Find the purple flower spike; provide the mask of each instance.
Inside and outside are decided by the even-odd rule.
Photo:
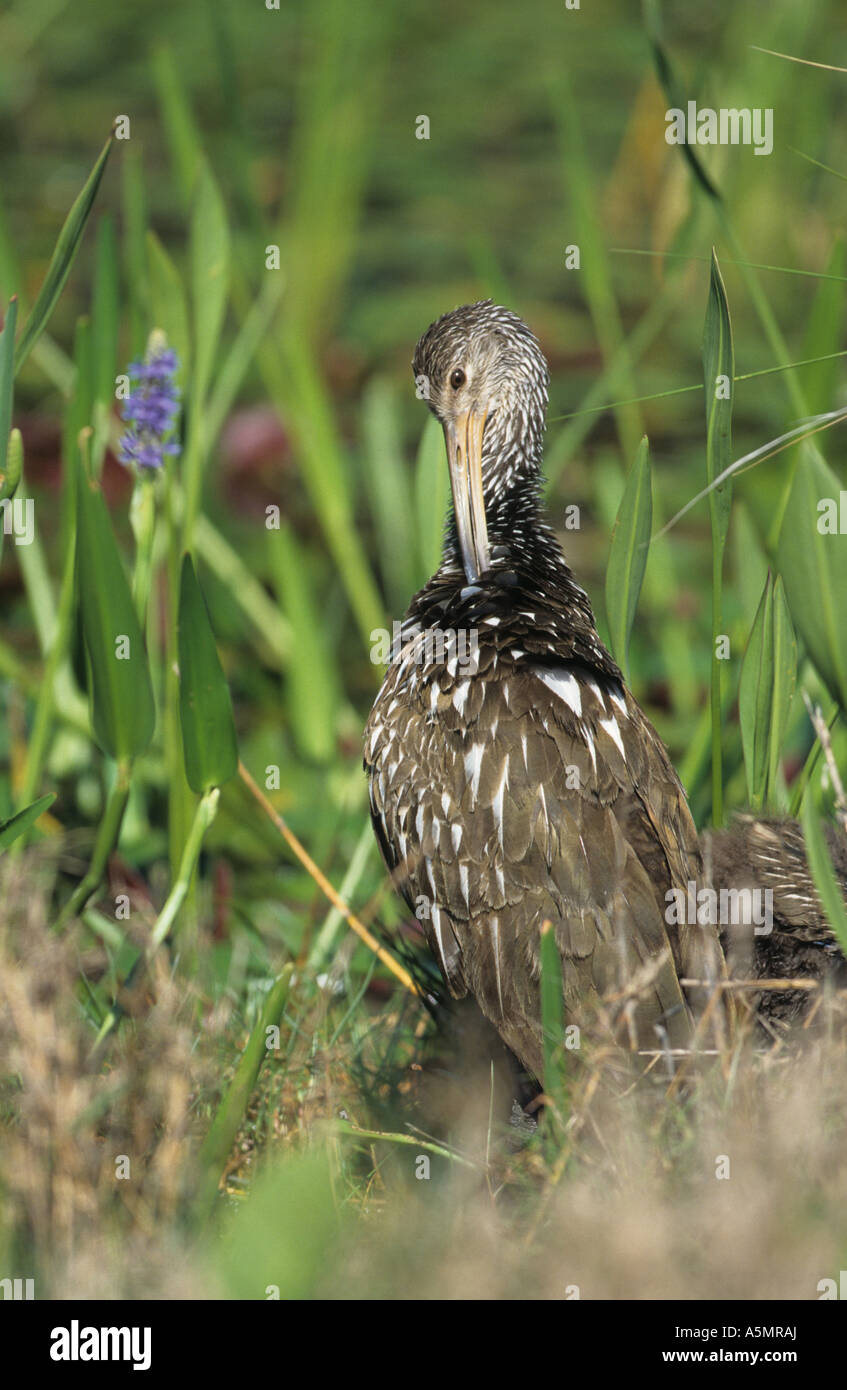
[[[154,334],[144,360],[131,363],[128,369],[132,389],[121,410],[121,417],[129,427],[120,440],[119,458],[122,463],[142,469],[156,470],[162,467],[164,456],[178,455],[181,451],[179,443],[174,440],[165,441],[165,437],[175,428],[180,410],[180,393],[173,380],[179,364],[175,351],[160,345],[162,335]]]

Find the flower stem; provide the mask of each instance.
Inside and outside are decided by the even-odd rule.
[[[722,695],[722,664],[718,657],[717,646],[722,630],[722,583],[723,543],[717,534],[713,534],[712,635],[711,676],[712,785],[712,823],[717,829],[723,825],[723,760]]]
[[[197,806],[195,814],[183,852],[178,875],[154,926],[148,956],[152,954],[167,937],[189,889],[205,835],[216,815],[220,796],[220,788],[214,787],[204,794]]]
[[[55,923],[55,929],[59,929],[71,918],[78,915],[102,881],[110,854],[117,843],[129,796],[131,776],[131,762],[118,764],[116,780],[107,800],[105,811],[99,826],[89,869],[65,905]]]
[[[241,1123],[261,1065],[268,1054],[267,1029],[278,1024],[287,1001],[291,986],[293,965],[288,963],[277,978],[267,996],[260,1016],[253,1028],[232,1080],[218,1108],[199,1155],[199,1162],[202,1169],[195,1205],[195,1218],[203,1222],[214,1200],[221,1173]]]
[[[165,693],[163,716],[163,731],[167,764],[172,770],[168,788],[168,816],[169,860],[172,877],[177,874],[187,837],[190,812],[190,792],[185,776],[179,705],[178,649],[178,605],[180,562],[179,524],[173,463],[169,459],[166,471],[165,508],[167,541],[166,571],[167,575],[168,613],[166,642]]]
[[[130,506],[130,521],[136,544],[136,551],[133,581],[133,596],[137,615],[141,630],[145,632],[147,608],[151,584],[153,547],[156,513],[154,490],[155,479],[138,474],[136,478]]]
[[[154,925],[149,945],[144,955],[138,955],[121,983],[120,989],[127,985],[134,975],[142,959],[148,964],[159,947],[168,936],[188,892],[202,847],[204,838],[217,813],[220,791],[215,787],[206,792],[197,805],[193,821],[183,852],[178,874]],[[109,1011],[104,1019],[94,1044],[95,1052],[118,1022],[121,1010],[116,1004]]]

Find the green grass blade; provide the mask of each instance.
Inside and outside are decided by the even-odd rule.
[[[17,559],[24,582],[31,619],[38,638],[40,650],[45,657],[56,634],[57,616],[53,585],[42,539],[36,526],[30,544],[17,546]],[[13,431],[10,437],[10,456],[13,448],[17,449],[16,437],[20,439],[20,431]],[[24,485],[17,500],[25,507],[28,500],[27,489]]]
[[[289,626],[266,591],[262,583],[252,572],[245,560],[201,512],[194,527],[197,553],[219,581],[227,586],[259,641],[262,659],[278,669],[284,669],[291,653],[291,635]]]
[[[183,202],[187,206],[192,195],[197,169],[202,158],[203,146],[184,87],[175,55],[168,46],[155,49],[152,58],[152,74],[157,91],[165,134]]]
[[[284,278],[281,273],[267,275],[258,296],[246,315],[226,357],[215,377],[205,408],[205,446],[212,448],[232,409],[256,353],[271,325],[284,288]]]
[[[769,302],[736,235],[721,192],[706,170],[694,146],[685,143],[676,147],[689,166],[696,182],[708,198],[724,232],[732,252],[741,269],[742,276],[768,342],[777,360],[786,367],[786,386],[794,414],[801,417],[809,413],[796,371],[790,368],[791,356]],[[686,109],[688,100],[696,95],[689,90],[685,92],[677,79],[663,37],[659,0],[643,0],[644,20],[652,50],[658,78],[666,96],[669,108]],[[779,518],[774,532],[779,530]]]
[[[290,992],[293,964],[285,966],[269,992],[240,1059],[234,1076],[219,1106],[200,1152],[199,1163],[204,1172],[197,1201],[198,1216],[204,1217],[209,1206],[214,1200],[220,1174],[241,1124],[262,1063],[268,1057],[267,1036],[268,1029],[278,1026]]]
[[[304,340],[292,341],[285,335],[281,344],[265,342],[256,356],[280,416],[289,423],[296,436],[299,467],[313,507],[323,531],[334,564],[344,586],[363,641],[370,649],[373,631],[385,625],[384,609],[362,540],[355,525],[349,485],[349,466],[339,438],[329,397],[312,352]]]
[[[842,951],[847,955],[847,907],[836,877],[819,814],[813,803],[813,797],[806,795],[801,812],[801,821],[806,847],[809,868],[818,894],[830,925],[838,940]]]
[[[739,717],[749,800],[753,809],[760,809],[764,803],[768,765],[768,726],[774,670],[773,635],[773,601],[772,578],[769,572],[754,620],[742,665],[739,686]]]
[[[429,414],[418,447],[415,469],[415,500],[417,520],[418,546],[420,561],[415,588],[419,588],[439,567],[442,555],[446,517],[449,504],[449,479],[443,432],[436,418]]]
[[[542,928],[540,942],[541,970],[541,1015],[543,1039],[544,1085],[545,1091],[560,1108],[564,1098],[565,1076],[565,1035],[562,963],[556,939],[554,924],[547,922]]]
[[[84,186],[73,205],[60,232],[44,281],[22,332],[15,356],[15,373],[19,371],[47,324],[63,289],[73,264],[101,182],[112,144],[110,135]]]
[[[613,654],[629,682],[628,653],[630,637],[647,561],[652,524],[652,483],[648,441],[646,435],[641,441],[623,493],[612,535],[605,587],[607,615]]]
[[[575,228],[574,241],[579,244],[581,255],[581,281],[606,366],[619,358],[620,353],[624,353],[618,380],[625,396],[636,398],[637,394],[613,281],[602,219],[597,209],[593,182],[584,153],[586,146],[582,131],[577,100],[565,72],[559,75],[553,90],[554,114],[558,123],[562,162]],[[617,407],[614,413],[624,459],[635,457],[639,440],[644,432],[640,408],[636,402]]]
[[[52,803],[55,799],[55,793],[48,793],[0,824],[0,851],[5,851],[21,835],[25,832]]]
[[[703,360],[707,431],[706,444],[706,462],[707,480],[710,484],[732,461],[731,425],[734,360],[731,322],[725,290],[716,254],[712,249],[710,287],[703,338]],[[722,551],[728,529],[732,497],[732,482],[728,480],[709,493],[712,524]]]
[[[0,202],[0,297],[5,298],[14,295],[23,300],[22,288],[24,281],[18,251],[11,234],[4,206]]]
[[[773,607],[773,628],[774,678],[769,741],[768,770],[766,798],[772,804],[776,796],[783,741],[787,729],[797,681],[798,657],[796,638],[781,576],[777,576],[774,584]]]
[[[123,153],[121,168],[122,241],[124,257],[124,286],[129,305],[130,331],[130,353],[135,358],[143,353],[151,324],[148,261],[145,241],[147,226],[147,210],[142,157],[139,145],[131,140]]]
[[[14,379],[14,348],[18,306],[16,297],[12,297],[6,312],[2,334],[0,334],[0,499],[12,495],[9,481],[6,475],[6,464],[9,436],[11,428]]]
[[[94,476],[99,476],[108,441],[111,416],[115,397],[115,378],[117,370],[118,335],[120,312],[118,254],[113,222],[108,214],[102,217],[98,228],[92,310],[92,361],[94,404],[94,438],[92,446]]]
[[[190,358],[190,343],[187,301],[180,273],[155,233],[149,231],[146,238],[150,283],[150,297],[153,322],[147,328],[156,327],[164,331],[169,346],[176,351],[181,368],[176,379],[183,381],[188,377]]]
[[[315,0],[303,13],[301,40],[314,57],[302,66],[296,86],[294,124],[287,155],[289,190],[285,203],[285,222],[273,240],[281,245],[289,289],[283,335],[314,348],[332,331],[344,298],[345,277],[357,246],[356,234],[378,114],[380,85],[386,79],[386,32],[392,23],[390,7],[366,6],[355,11],[343,0]]]
[[[742,665],[739,687],[739,716],[749,800],[753,809],[758,810],[773,799],[776,790],[779,761],[796,683],[797,667],[797,648],[782,582],[769,574],[756,614]]]
[[[230,238],[225,206],[216,182],[205,161],[199,171],[191,212],[189,250],[194,361],[192,376],[192,397],[200,402],[205,402],[223,321],[229,288]]]
[[[703,338],[703,358],[706,416],[706,483],[710,483],[731,464],[731,431],[734,360],[731,324],[726,295],[716,255],[713,248],[709,294]],[[712,817],[714,826],[723,822],[723,744],[721,715],[722,701],[721,687],[722,663],[716,647],[723,636],[722,601],[723,559],[732,501],[732,481],[727,480],[709,493],[712,547],[712,641],[711,664],[712,760]]]
[[[5,471],[0,476],[0,500],[12,499],[22,479],[23,473],[23,441],[20,429],[15,428],[9,431],[5,462]]]
[[[65,411],[62,450],[62,571],[53,637],[46,653],[29,736],[25,769],[21,784],[21,799],[28,802],[38,787],[58,714],[67,704],[72,667],[81,691],[86,689],[87,677],[85,655],[75,591],[76,478],[83,465],[80,437],[89,424],[92,406],[91,325],[86,317],[77,320],[75,339],[75,373],[73,393]]]
[[[812,302],[800,357],[804,359],[829,357],[829,361],[816,363],[797,370],[810,415],[820,414],[835,408],[841,367],[838,358],[830,356],[842,348],[842,331],[847,305],[847,285],[843,282],[822,281],[817,288]],[[844,237],[839,237],[834,244],[826,270],[833,275],[844,276],[847,265]]]
[[[204,160],[198,172],[191,212],[189,257],[191,289],[191,318],[194,353],[190,381],[190,405],[185,453],[182,462],[185,504],[183,523],[183,544],[190,549],[201,494],[203,465],[208,453],[205,407],[228,297],[230,270],[230,236],[224,204],[215,180]]]
[[[395,391],[390,381],[376,376],[367,386],[362,405],[362,425],[364,452],[363,467],[367,493],[376,533],[377,551],[389,604],[393,612],[403,611],[416,587],[417,569],[410,482],[403,454]]]
[[[305,756],[319,762],[328,761],[336,747],[339,694],[337,674],[329,648],[319,600],[311,585],[308,558],[290,527],[284,522],[280,529],[267,532],[272,574],[282,609],[289,621],[291,634],[291,654],[286,671],[286,705],[293,735],[300,750]]]
[[[62,451],[63,457],[63,487],[75,490],[76,467],[80,460],[80,434],[90,426],[93,412],[94,387],[93,350],[90,319],[82,315],[76,322],[74,338],[74,388],[65,411]],[[75,494],[70,507],[63,508],[65,522],[75,506]]]
[[[118,276],[118,252],[113,220],[110,214],[104,214],[99,223],[97,236],[92,309],[93,364],[95,400],[110,404],[114,400],[118,331],[120,312]]]
[[[229,690],[221,665],[206,605],[198,583],[190,555],[183,556],[180,584],[178,623],[179,683],[179,704],[186,778],[193,791],[202,794],[227,782],[236,773],[238,761],[237,743]]]
[[[788,811],[789,816],[794,819],[799,818],[801,808],[810,779],[815,773],[823,750],[819,736],[816,735],[800,773],[792,785]],[[827,729],[831,733],[837,722],[841,713],[838,704],[834,704],[825,719]]]
[[[643,0],[642,6],[647,34],[652,50],[658,78],[667,98],[669,108],[685,110],[687,103],[686,95],[678,82],[665,45],[659,0]],[[695,148],[686,143],[678,147],[687,162],[695,179],[705,194],[717,203],[722,203],[720,191],[707,172]]]
[[[842,485],[809,440],[802,446],[799,465],[795,471],[777,547],[777,564],[784,583],[793,622],[815,666],[831,695],[847,711],[847,533],[840,528]]]

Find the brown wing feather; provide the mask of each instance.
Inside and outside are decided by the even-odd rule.
[[[390,700],[373,714],[366,741],[372,808],[379,841],[399,889],[412,907],[425,897],[431,914],[422,924],[451,990],[457,997],[470,990],[503,1037],[533,1071],[541,1068],[539,939],[542,922],[552,920],[562,958],[566,1006],[571,1016],[584,1018],[592,1002],[632,980],[641,969],[652,977],[634,1016],[639,1036],[656,1038],[651,1025],[661,1023],[675,1044],[687,1039],[690,1019],[677,978],[685,942],[670,939],[663,915],[666,889],[696,875],[696,834],[681,790],[660,743],[633,700],[617,688],[617,703],[594,681],[579,684],[579,715],[532,670],[515,667],[431,691],[387,716]],[[621,752],[621,724],[636,724],[626,732],[627,758]]]

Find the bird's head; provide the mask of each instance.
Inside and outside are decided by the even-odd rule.
[[[466,575],[471,582],[490,568],[486,506],[495,506],[517,485],[537,482],[547,400],[548,367],[537,341],[527,325],[511,311],[486,300],[448,312],[431,325],[418,342],[413,361],[416,389],[442,424],[447,447],[456,529]]]

